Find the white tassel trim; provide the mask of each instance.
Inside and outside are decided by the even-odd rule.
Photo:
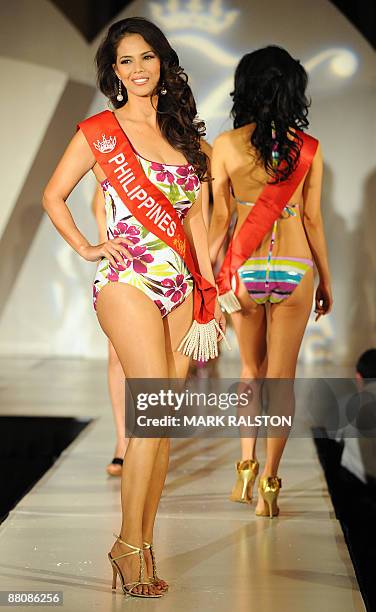
[[[216,320],[214,319],[206,324],[200,324],[194,320],[190,329],[182,341],[178,348],[181,353],[191,357],[195,360],[202,361],[207,361],[218,356],[218,348],[217,331],[222,336],[228,349],[231,350],[231,349],[223,333]]]
[[[230,314],[241,310],[241,306],[233,290],[233,288],[224,294],[218,296],[218,300],[222,310]]]

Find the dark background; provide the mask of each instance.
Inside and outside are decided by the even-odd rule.
[[[93,41],[98,34],[110,22],[115,18],[118,13],[128,5],[132,4],[132,0],[82,0],[50,0],[55,6],[59,8],[81,33],[88,42]],[[376,0],[327,0],[336,6],[363,35],[375,49],[376,46]]]

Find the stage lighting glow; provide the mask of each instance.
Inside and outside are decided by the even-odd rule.
[[[176,42],[180,44],[185,45],[200,52],[217,64],[226,67],[234,68],[239,60],[239,56],[231,54],[213,42],[199,35],[182,35],[179,34],[170,36],[171,41],[175,43]]]
[[[355,54],[349,51],[345,51],[341,54],[333,58],[330,65],[333,72],[339,76],[346,78],[352,76],[356,72],[358,65],[358,60]]]
[[[358,67],[359,62],[355,53],[347,49],[341,48],[333,48],[320,52],[305,63],[305,67],[308,72],[327,62],[330,69],[335,75],[344,78],[348,78],[354,75]]]
[[[153,2],[149,4],[150,8],[151,18],[163,24],[164,30],[191,29],[189,28],[203,30],[208,33],[217,34],[221,33],[233,25],[239,14],[239,10],[235,9],[231,10],[226,10],[222,5],[222,0],[211,0],[211,2],[204,2],[201,0],[192,0],[183,3],[179,0],[167,0],[164,4]]]

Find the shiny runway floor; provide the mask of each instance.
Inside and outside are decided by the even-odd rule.
[[[113,454],[113,428],[106,388],[105,365],[102,361],[15,359],[1,361],[1,414],[93,417],[93,421],[16,507],[0,527],[0,590],[56,590],[64,592],[64,609],[70,612],[96,610],[103,612],[122,610],[198,611],[313,612],[319,609],[325,612],[364,610],[356,579],[339,524],[335,518],[323,475],[311,439],[291,439],[287,446],[280,472],[283,482],[280,498],[281,516],[272,520],[254,516],[254,506],[230,503],[227,499],[233,483],[234,463],[238,456],[238,441],[230,439],[174,440],[169,473],[158,516],[155,544],[159,562],[159,574],[171,583],[170,592],[161,600],[140,600],[125,598],[121,592],[111,593],[111,570],[106,555],[112,544],[112,532],[118,530],[120,522],[119,480],[108,477],[103,469]]]

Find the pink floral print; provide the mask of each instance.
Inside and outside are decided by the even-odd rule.
[[[169,288],[165,293],[165,297],[170,297],[171,301],[175,303],[179,302],[184,296],[187,290],[187,284],[185,281],[183,274],[178,274],[175,279],[171,278],[166,278],[162,280],[162,286]]]
[[[156,176],[156,180],[160,182],[164,182],[168,181],[169,184],[172,184],[174,181],[174,175],[168,170],[166,168],[163,164],[155,162],[152,162],[150,167],[153,171],[157,172]]]
[[[133,259],[129,259],[123,254],[123,259],[124,263],[117,262],[117,266],[115,267],[110,263],[109,265],[110,271],[107,276],[110,281],[115,282],[119,281],[119,272],[132,268],[135,273],[144,274],[147,272],[147,264],[151,263],[155,260],[151,254],[146,252],[147,250],[146,246],[142,246],[138,245],[134,247],[127,245],[126,246],[132,258]]]
[[[123,270],[132,267],[134,271],[139,274],[145,274],[147,271],[147,266],[146,264],[154,262],[154,257],[149,253],[147,253],[147,247],[138,245],[134,247],[128,246],[127,247],[132,257],[131,261],[130,259],[126,260]],[[119,264],[119,271],[121,268]]]
[[[120,236],[129,239],[133,244],[137,244],[140,240],[140,229],[134,225],[129,225],[126,223],[121,221],[117,223],[112,232],[114,238]]]
[[[179,166],[176,171],[176,172],[179,177],[176,181],[178,185],[182,186],[184,190],[188,191],[192,191],[199,186],[199,180],[195,172],[193,167],[189,165]]]
[[[96,285],[97,284],[93,284],[93,303],[95,310],[96,308],[97,296],[99,291]]]
[[[119,278],[119,274],[117,270],[110,264],[109,265],[110,272],[107,275],[108,280],[111,282],[118,282]],[[120,267],[119,268],[120,270]]]

